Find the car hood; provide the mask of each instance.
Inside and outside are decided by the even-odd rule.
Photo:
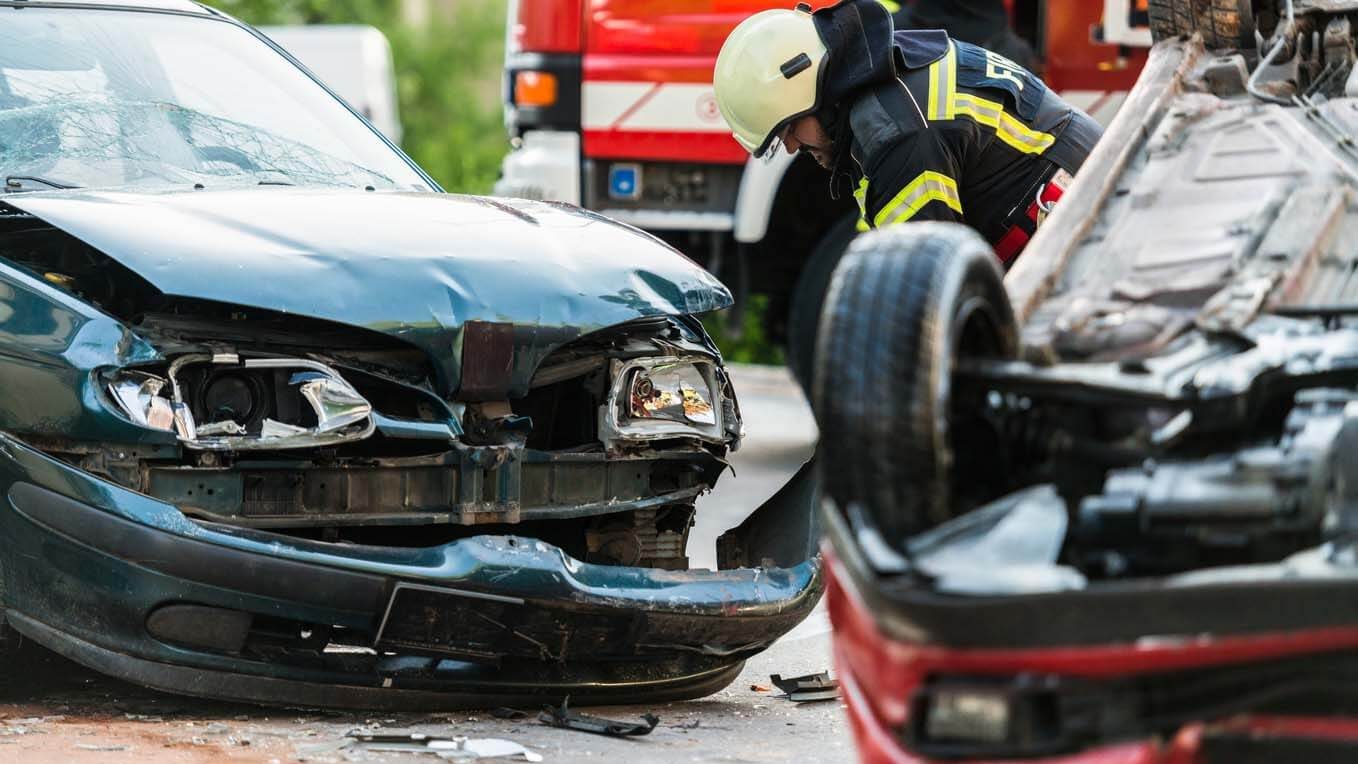
[[[269,309],[362,327],[398,337],[429,352],[448,392],[459,386],[464,327],[471,321],[512,325],[515,347],[510,389],[524,389],[540,361],[555,348],[582,334],[642,317],[699,313],[729,306],[731,294],[715,277],[654,237],[569,205],[446,194],[274,188],[148,193],[80,190],[9,195],[3,201],[71,234],[140,275],[165,294]]]

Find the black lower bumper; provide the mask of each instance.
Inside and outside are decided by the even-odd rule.
[[[159,690],[197,697],[293,707],[405,710],[450,710],[531,704],[567,697],[576,705],[597,705],[668,702],[703,697],[730,685],[743,668],[743,660],[690,674],[642,682],[565,683],[559,686],[515,687],[512,683],[467,681],[455,688],[444,685],[434,688],[375,686],[288,679],[190,667],[155,661],[119,653],[63,632],[51,626],[11,611],[6,618],[17,631],[40,645],[86,667],[115,678]]]
[[[537,539],[483,535],[426,548],[389,548],[310,542],[258,531],[193,523],[169,505],[114,487],[8,440],[0,454],[6,501],[0,508],[0,532],[4,532],[4,601],[9,621],[31,639],[103,673],[165,690],[208,697],[285,705],[400,708],[457,708],[558,701],[569,695],[573,704],[665,701],[706,695],[734,680],[745,660],[798,624],[819,600],[822,568],[818,556],[777,568],[794,546],[766,547],[755,531],[782,511],[797,513],[810,506],[809,468],[726,541],[728,554],[763,561],[762,567],[715,571],[671,571],[586,564]],[[185,613],[207,613],[201,629],[185,628]]]

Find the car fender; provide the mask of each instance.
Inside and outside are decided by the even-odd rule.
[[[150,444],[174,444],[174,435],[139,426],[110,412],[103,404],[99,371],[158,360],[162,357],[150,344],[112,317],[0,257],[0,373],[9,401],[0,405],[0,430],[13,433],[53,433],[99,441]]]
[[[777,193],[788,168],[795,159],[795,155],[777,150],[764,158],[751,157],[747,160],[740,184],[735,207],[734,237],[738,243],[754,243],[763,239],[767,231]]]

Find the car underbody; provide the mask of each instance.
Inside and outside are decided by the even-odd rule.
[[[1240,52],[1213,55],[1191,40],[1162,44],[1137,88],[1139,116],[1116,124],[1006,282],[1021,328],[1021,357],[1010,361],[962,357],[954,372],[950,413],[954,471],[951,488],[955,516],[1006,495],[1010,505],[1047,501],[1070,507],[1071,528],[1054,527],[1068,575],[1050,579],[1056,589],[1235,565],[1272,564],[1337,537],[1353,522],[1351,456],[1358,426],[1358,330],[1350,325],[1358,290],[1353,252],[1358,243],[1358,147],[1358,99],[1344,95],[1358,90],[1349,20],[1320,14],[1305,17],[1305,45],[1263,82],[1293,80],[1302,86],[1294,104],[1263,103],[1246,91],[1250,68]],[[947,537],[914,538],[910,557]],[[1040,497],[1029,486],[1051,485]]]

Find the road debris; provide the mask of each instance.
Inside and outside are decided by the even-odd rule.
[[[758,692],[770,692],[771,688],[768,686],[755,683],[757,684],[751,684],[749,688],[751,691]]]
[[[577,713],[568,709],[569,697],[558,707],[546,706],[538,716],[539,721],[550,726],[617,737],[640,736],[649,734],[659,723],[659,717],[649,713],[641,715],[644,723],[611,720]]]
[[[455,761],[469,761],[481,759],[512,759],[530,762],[542,762],[542,756],[513,741],[496,738],[468,738],[464,736],[448,737],[418,733],[352,731],[343,739],[297,747],[297,756],[304,757],[346,749],[376,752],[424,753]]]
[[[520,720],[528,717],[528,713],[522,710],[505,707],[500,707],[491,710],[490,714],[496,718],[510,720]]]
[[[129,750],[129,745],[112,745],[90,744],[76,744],[75,747],[80,750],[102,752],[116,752]]]
[[[833,700],[839,697],[839,683],[830,677],[828,671],[791,678],[784,679],[778,674],[770,675],[770,682],[784,692],[787,700],[798,703],[816,702]]]

